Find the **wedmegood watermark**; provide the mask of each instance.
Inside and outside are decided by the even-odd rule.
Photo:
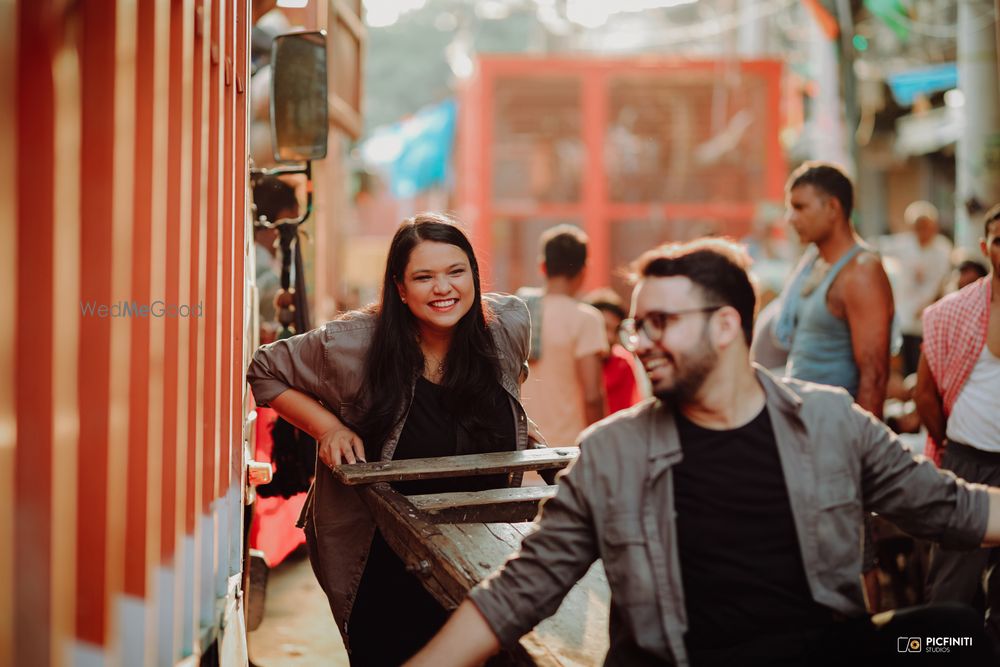
[[[196,304],[179,304],[157,299],[148,303],[140,303],[134,301],[120,301],[108,304],[91,301],[80,301],[80,308],[82,317],[114,318],[125,317],[148,317],[161,318],[179,317],[186,318],[203,316],[203,304],[200,302]]]

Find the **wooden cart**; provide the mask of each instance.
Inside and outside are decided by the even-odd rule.
[[[418,574],[427,590],[445,607],[453,610],[466,596],[467,592],[505,561],[519,546],[522,539],[534,529],[533,519],[541,501],[554,495],[556,486],[508,488],[474,492],[404,496],[390,488],[390,482],[449,477],[564,469],[578,454],[577,448],[551,448],[521,451],[358,464],[334,468],[337,478],[346,485],[361,485],[361,492],[386,540],[410,570]],[[608,613],[610,594],[602,566],[598,561],[569,593],[557,613],[520,639],[519,645],[498,657],[494,664],[581,667],[602,664],[608,647]]]

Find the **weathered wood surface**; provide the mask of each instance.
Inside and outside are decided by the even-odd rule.
[[[461,554],[452,554],[450,541],[441,532],[438,526],[427,520],[426,515],[413,507],[405,498],[384,482],[364,487],[360,491],[387,543],[400,557],[408,569],[416,574],[431,594],[446,608],[453,609],[462,601],[470,587],[469,582],[476,570],[462,558]],[[446,552],[452,557],[443,557]]]
[[[599,560],[571,590],[555,615],[544,621],[521,639],[520,646],[530,658],[530,664],[548,667],[594,667],[602,664],[608,649],[608,627],[610,592],[602,565]],[[532,523],[491,523],[475,524],[439,525],[440,532],[453,546],[441,560],[462,559],[471,570],[471,586],[491,573],[518,548],[523,537],[535,529]],[[511,656],[509,664],[522,664]]]
[[[491,573],[519,548],[522,539],[534,529],[534,524],[499,522],[486,523],[436,524],[429,520],[430,513],[417,509],[409,499],[396,492],[387,484],[376,484],[362,488],[362,494],[372,511],[385,539],[411,571],[415,572],[428,590],[446,608],[453,609],[464,599],[467,591]],[[572,589],[555,615],[544,621],[522,638],[518,647],[489,664],[532,665],[546,667],[579,667],[601,665],[608,648],[607,628],[610,594],[602,566],[598,562]]]
[[[429,518],[435,523],[506,522],[520,522],[531,521],[537,513],[540,502],[555,495],[557,486],[541,486],[536,487],[506,488],[472,492],[444,493],[407,496],[407,500],[417,509],[427,513]]]
[[[482,454],[373,462],[334,466],[333,471],[337,479],[346,485],[353,485],[452,477],[459,477],[522,472],[530,470],[547,470],[564,468],[580,454],[578,448],[572,447],[534,449],[511,452],[498,452]]]

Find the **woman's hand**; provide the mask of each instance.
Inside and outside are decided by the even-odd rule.
[[[318,440],[318,455],[321,461],[329,467],[343,464],[353,464],[357,462],[366,462],[364,447],[361,438],[355,433],[341,424],[324,433]]]
[[[528,439],[534,443],[533,449],[534,448],[548,447],[547,442],[537,425],[528,417]]]

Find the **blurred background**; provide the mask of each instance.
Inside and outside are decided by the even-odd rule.
[[[777,290],[798,250],[783,221],[783,183],[790,169],[806,159],[830,160],[845,166],[857,183],[856,227],[867,239],[902,230],[904,208],[916,198],[931,201],[941,212],[941,231],[971,249],[977,235],[965,229],[979,208],[1000,198],[1000,122],[997,109],[995,4],[989,1],[919,0],[625,0],[369,0],[363,3],[364,35],[352,48],[338,47],[338,29],[331,30],[333,80],[343,83],[356,68],[360,129],[334,125],[340,164],[316,190],[343,193],[320,208],[312,254],[315,312],[320,320],[374,298],[387,239],[402,218],[424,209],[452,210],[468,227],[485,262],[489,285],[504,292],[539,283],[535,245],[542,230],[561,221],[579,224],[595,242],[588,287],[610,285],[625,296],[618,271],[646,247],[709,233],[747,239],[766,290]],[[324,20],[322,3],[297,2],[304,8],[273,7],[255,25],[253,158],[263,166],[271,159],[267,125],[267,36],[295,27],[317,27]]]
[[[584,292],[605,286],[626,297],[622,269],[642,251],[658,243],[717,233],[744,241],[752,256],[763,303],[777,295],[802,248],[784,220],[784,181],[802,160],[839,162],[856,181],[855,227],[882,250],[895,288],[925,271],[888,257],[916,245],[903,214],[912,202],[926,201],[938,209],[945,270],[955,274],[934,296],[958,286],[961,261],[976,260],[981,214],[1000,199],[1000,81],[996,0],[16,0],[0,6],[0,174],[0,311],[8,316],[0,330],[0,665],[247,664],[248,657],[262,665],[344,664],[343,646],[302,550],[303,532],[294,526],[313,464],[312,445],[290,436],[299,453],[276,466],[282,485],[261,472],[274,460],[274,413],[256,407],[244,375],[259,343],[311,328],[375,298],[390,237],[402,219],[426,209],[453,212],[471,234],[488,289],[507,291],[539,284],[537,238],[554,223],[575,223],[590,235],[590,260]],[[260,222],[253,191],[261,169],[276,168],[271,124],[271,46],[277,36],[296,30],[324,30],[328,123],[326,157],[281,178],[294,191],[270,212],[296,224],[286,236]],[[896,429],[922,441],[905,377],[894,371],[886,415]],[[188,317],[96,316],[84,304],[117,308],[163,302],[190,307]],[[894,602],[910,600],[900,572]],[[977,264],[962,271],[968,281],[986,269]],[[261,591],[271,569],[267,605]]]

